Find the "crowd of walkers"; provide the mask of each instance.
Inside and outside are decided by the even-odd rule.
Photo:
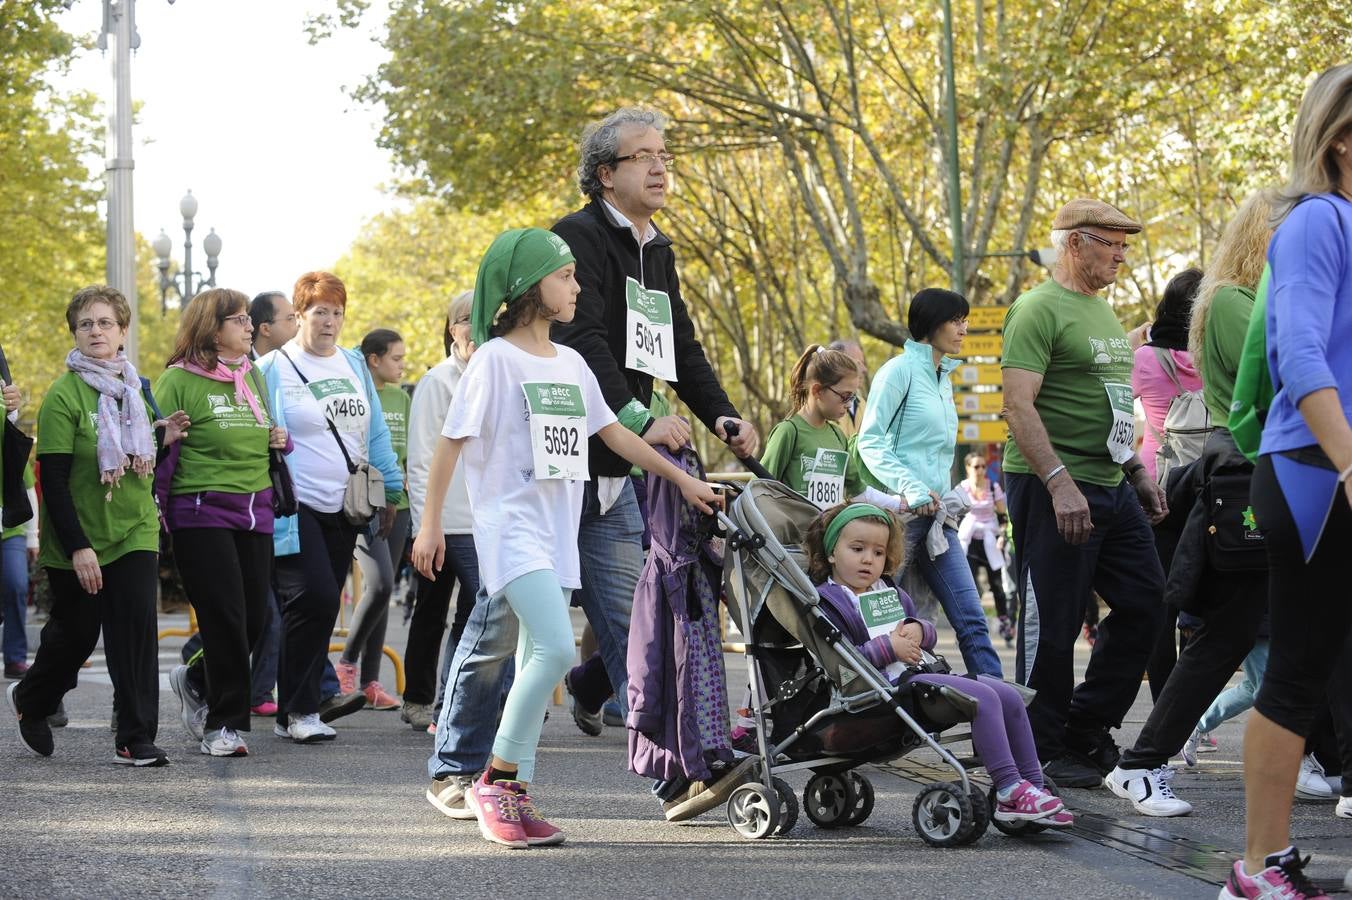
[[[549,693],[565,683],[579,728],[596,735],[607,700],[630,729],[648,734],[646,629],[630,619],[650,537],[645,471],[660,476],[705,515],[723,502],[687,454],[693,423],[670,412],[661,381],[708,431],[821,509],[804,547],[825,608],[871,662],[895,678],[956,678],[909,670],[936,641],[901,584],[928,591],[951,626],[978,705],[972,738],[997,787],[996,817],[1062,827],[1074,821],[1055,791],[1105,786],[1147,816],[1186,815],[1192,807],[1172,789],[1173,758],[1193,767],[1221,722],[1251,708],[1244,743],[1248,844],[1221,897],[1320,897],[1288,835],[1292,797],[1336,800],[1335,815],[1352,819],[1352,704],[1347,691],[1352,610],[1330,590],[1352,523],[1352,133],[1352,65],[1316,78],[1294,123],[1290,180],[1241,203],[1206,266],[1172,277],[1150,323],[1128,334],[1105,297],[1143,224],[1100,199],[1071,200],[1053,216],[1051,273],[1008,307],[1001,360],[1008,445],[966,454],[959,479],[953,378],[967,333],[968,299],[933,287],[909,299],[906,346],[870,375],[856,341],[808,345],[791,372],[791,405],[764,444],[727,397],[699,342],[680,289],[673,243],[656,225],[674,165],[658,113],[626,107],[583,132],[577,181],[587,204],[551,227],[507,230],[485,251],[473,289],[449,301],[442,337],[445,357],[405,393],[405,337],[381,327],[344,346],[344,283],[325,271],[301,275],[290,295],[209,288],[185,305],[172,354],[153,387],[120,352],[131,320],[126,299],[106,285],[80,290],[65,311],[74,346],[37,414],[37,535],[6,531],[5,581],[35,536],[54,602],[31,668],[6,592],[5,675],[23,743],[51,756],[63,698],[102,633],[115,699],[115,760],[137,766],[159,766],[155,601],[161,540],[168,542],[200,629],[169,681],[202,754],[245,757],[252,716],[274,716],[277,736],[305,744],[335,739],[334,719],[360,708],[399,709],[403,722],[434,734],[426,799],[448,817],[475,820],[485,839],[517,849],[563,841],[531,796]],[[718,804],[751,773],[754,722],[718,712],[701,754],[652,787],[667,819],[684,820]],[[416,579],[404,695],[396,698],[379,681],[392,595],[406,554]],[[354,555],[362,587],[336,666],[327,654]],[[1154,705],[1131,748],[1113,741],[1145,676]],[[1086,615],[1106,604],[1083,680],[1075,682],[1074,648]],[[1013,673],[1004,672],[981,600],[983,582],[994,600],[996,638],[1017,649]],[[861,619],[862,597],[894,597],[886,629]],[[590,639],[577,666],[568,606],[585,613]],[[1005,677],[1036,692],[1026,708]],[[6,468],[6,499],[24,489]]]

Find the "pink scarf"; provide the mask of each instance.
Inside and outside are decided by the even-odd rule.
[[[215,381],[234,384],[236,402],[246,401],[257,421],[261,424],[266,422],[257,400],[246,379],[247,373],[253,368],[247,354],[234,359],[218,358],[216,369],[209,371],[187,360],[181,360],[172,365],[192,373]],[[226,364],[238,366],[232,371]]]

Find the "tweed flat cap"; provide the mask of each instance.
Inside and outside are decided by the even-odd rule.
[[[1056,214],[1053,224],[1053,230],[1067,230],[1087,226],[1092,226],[1134,234],[1142,231],[1142,225],[1124,214],[1112,206],[1099,200],[1080,198],[1066,203]]]

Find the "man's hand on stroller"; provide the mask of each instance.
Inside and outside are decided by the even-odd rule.
[[[736,456],[740,459],[756,456],[759,450],[759,437],[754,425],[747,421],[733,418],[729,416],[722,416],[715,422],[715,432],[717,436],[728,444]]]
[[[892,648],[898,661],[911,665],[919,664],[923,658],[923,652],[921,644],[923,637],[923,629],[917,622],[904,622],[891,632],[889,636]]]

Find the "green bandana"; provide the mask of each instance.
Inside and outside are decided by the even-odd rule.
[[[833,552],[842,530],[848,523],[860,519],[878,519],[888,524],[890,529],[892,520],[888,513],[879,507],[868,503],[852,503],[833,518],[826,528],[823,538],[823,547],[825,554],[829,557]]]
[[[552,232],[539,228],[510,229],[495,238],[481,261],[475,284],[471,318],[472,339],[477,346],[482,346],[489,338],[489,330],[499,308],[518,297],[549,274],[575,260],[566,242]]]

